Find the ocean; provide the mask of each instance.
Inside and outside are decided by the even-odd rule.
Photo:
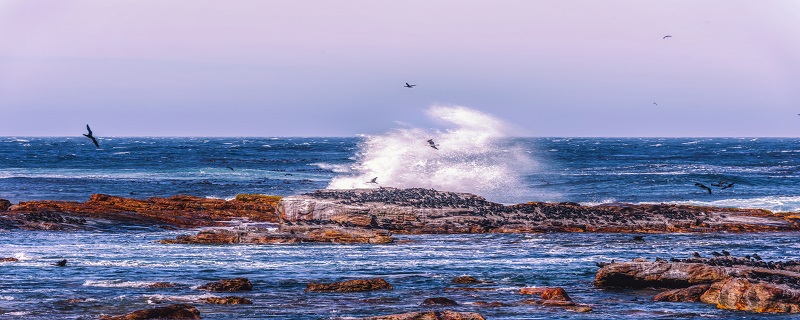
[[[430,309],[419,305],[427,297],[447,297],[460,303],[447,309],[478,312],[490,319],[636,319],[640,318],[679,319],[783,318],[779,316],[720,310],[702,303],[662,303],[650,301],[656,290],[600,290],[591,285],[599,261],[688,257],[694,250],[704,254],[725,249],[738,256],[756,252],[769,260],[798,259],[797,233],[737,234],[679,234],[645,235],[645,242],[635,242],[626,234],[428,235],[396,236],[405,243],[385,245],[161,245],[156,241],[195,231],[121,227],[117,230],[84,232],[0,231],[0,257],[16,257],[20,262],[0,263],[0,319],[94,319],[105,313],[115,315],[172,302],[192,302],[206,319],[323,319],[380,315]],[[678,203],[800,212],[800,138],[538,138],[490,137],[464,139],[463,134],[421,135],[414,130],[398,131],[382,136],[306,138],[266,137],[221,138],[217,137],[101,137],[99,150],[85,137],[0,137],[0,198],[14,202],[43,199],[85,201],[95,193],[137,198],[183,194],[228,200],[243,192],[287,196],[325,188],[420,187],[479,194],[493,201],[509,204],[533,201],[567,201],[591,204],[614,202],[643,203]],[[556,308],[516,304],[525,298],[514,293],[522,286],[561,286],[577,302],[593,306],[591,313],[576,313]],[[208,281],[245,276],[254,283],[254,291],[237,294],[253,300],[253,305],[214,305],[197,303],[202,297],[226,295],[200,291],[192,288]],[[395,287],[392,291],[350,294],[304,293],[306,283],[382,276]],[[467,274],[493,283],[483,285],[496,291],[452,291],[451,278]],[[183,284],[177,288],[149,289],[146,285],[165,281]],[[503,307],[479,307],[477,301],[505,303]],[[61,258],[70,261],[66,269],[50,266]],[[697,182],[709,187],[713,192],[696,186]],[[426,140],[433,139],[437,148],[432,148]],[[366,183],[376,177],[377,185]]]

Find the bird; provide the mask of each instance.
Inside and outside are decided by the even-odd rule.
[[[431,147],[438,150],[438,148],[434,141],[432,140],[434,139],[430,139],[426,141],[429,143],[430,147]]]
[[[712,183],[711,185],[713,186],[720,187],[724,186],[727,182],[726,180],[721,180],[720,182],[716,183]]]
[[[752,256],[755,260],[760,261],[762,261],[762,258],[756,253],[755,252]]]
[[[711,253],[713,254],[712,255],[716,257],[719,257],[723,255],[715,251]]]
[[[644,241],[644,236],[640,235],[635,235],[637,236],[633,236],[633,241]]]
[[[408,88],[412,88],[416,86],[417,85],[413,85],[406,82],[404,87]]]
[[[67,261],[68,260],[65,259],[61,260],[54,264],[55,266],[62,267],[66,266]]]
[[[673,36],[670,35],[666,35],[661,38],[663,39],[665,39]]]
[[[95,137],[93,136],[92,131],[87,123],[86,127],[88,131],[88,134],[82,134],[87,137],[91,139],[97,148],[100,148],[99,144]]]
[[[226,166],[226,168],[231,169],[229,170],[234,171],[234,169],[230,166]]]
[[[376,183],[377,185],[377,181],[376,181],[378,177],[375,177],[368,182],[366,183]]]
[[[721,188],[721,190],[723,190],[734,186],[734,183],[731,183]]]
[[[727,251],[727,250],[723,250],[721,251],[723,255],[728,256],[730,256],[730,252]]]
[[[701,258],[701,256],[698,252],[694,252],[693,255],[695,258]]]
[[[659,105],[655,102],[652,103],[656,106],[657,106]]]
[[[711,188],[708,187],[700,183],[695,183],[695,186],[702,188],[707,190],[709,194],[712,194],[712,192]]]

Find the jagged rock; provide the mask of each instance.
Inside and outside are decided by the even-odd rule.
[[[312,282],[307,284],[306,292],[356,292],[382,290],[391,290],[393,289],[391,285],[383,279],[379,278],[373,279],[357,279],[340,282],[326,283],[320,283]]]
[[[413,312],[408,313],[379,316],[358,318],[362,320],[486,320],[483,316],[477,313],[469,312],[457,312],[446,310],[441,312],[437,311]]]
[[[6,211],[12,206],[11,202],[5,199],[0,199],[0,212],[5,211]]]
[[[225,279],[214,282],[211,282],[204,285],[198,287],[197,289],[218,292],[248,291],[252,290],[253,287],[250,281],[246,278],[234,278],[232,279]]]
[[[507,305],[503,303],[498,301],[489,302],[481,301],[477,301],[473,303],[475,306],[482,307],[500,307],[505,306]]]
[[[711,285],[707,284],[699,284],[701,285],[696,285],[685,288],[675,289],[662,292],[657,295],[653,298],[654,301],[677,302],[695,302],[700,301],[700,297],[708,290]]]
[[[686,259],[681,262],[635,262],[613,263],[605,266],[598,271],[594,282],[597,287],[618,287],[641,288],[648,287],[679,288],[658,294],[653,300],[664,301],[698,301],[714,304],[719,308],[758,312],[800,313],[800,274],[796,270],[797,262],[793,261],[764,263],[730,256],[721,256],[709,259],[698,258]]]
[[[435,297],[431,298],[426,298],[421,304],[421,305],[426,306],[454,306],[458,305],[458,303],[450,299],[443,297]]]
[[[702,302],[716,304],[718,308],[725,309],[759,312],[776,313],[800,313],[800,290],[785,285],[761,282],[755,283],[748,279],[740,278],[731,278],[713,284],[700,298]]]
[[[232,297],[214,297],[204,298],[200,299],[200,301],[211,304],[252,304],[253,302],[247,298],[231,296]]]
[[[176,304],[167,306],[135,311],[121,316],[104,316],[100,319],[115,320],[134,320],[157,319],[201,319],[200,312],[193,306],[186,304]]]
[[[542,300],[565,301],[572,301],[564,289],[560,287],[527,287],[521,288],[518,292],[519,294],[536,295],[540,295]]]

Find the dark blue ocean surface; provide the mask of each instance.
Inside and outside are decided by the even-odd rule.
[[[696,250],[704,255],[725,249],[736,255],[757,253],[768,260],[799,259],[798,233],[734,234],[683,234],[645,235],[645,242],[635,242],[625,234],[437,235],[398,236],[412,242],[386,245],[161,245],[157,240],[195,232],[121,228],[115,232],[0,232],[0,257],[16,257],[20,262],[0,263],[0,319],[95,319],[102,314],[120,314],[165,303],[190,302],[200,310],[204,319],[324,319],[399,313],[429,309],[418,305],[427,297],[449,297],[461,305],[447,309],[478,312],[490,319],[714,319],[791,318],[722,310],[703,303],[660,303],[650,301],[656,290],[602,290],[592,287],[597,261],[686,257]],[[333,178],[361,174],[358,164],[362,159],[362,138],[103,138],[98,150],[85,138],[5,138],[0,138],[0,197],[14,202],[38,199],[86,201],[93,192],[137,198],[183,194],[230,199],[239,193],[260,193],[286,196],[325,188]],[[497,193],[480,195],[505,202],[544,201],[607,202],[663,202],[763,208],[781,211],[800,211],[800,139],[620,138],[515,138],[497,142],[496,148],[521,148],[531,159],[516,172],[526,191],[507,198],[499,187]],[[527,298],[514,293],[522,286],[563,286],[575,301],[593,306],[592,313],[576,313],[560,309],[517,304]],[[214,305],[198,303],[200,298],[229,295],[195,290],[193,286],[230,277],[247,277],[254,283],[254,291],[234,294],[254,300],[252,305]],[[392,291],[349,294],[304,293],[305,285],[311,281],[333,281],[382,276],[395,287]],[[493,283],[479,285],[496,291],[452,291],[451,278],[467,274]],[[181,284],[178,288],[148,289],[147,285],[163,281]],[[502,302],[507,306],[489,308],[476,306],[475,301]],[[61,269],[50,264],[66,258],[69,266]],[[711,187],[713,194],[693,185],[699,182]],[[734,186],[724,189],[712,185],[723,181]]]

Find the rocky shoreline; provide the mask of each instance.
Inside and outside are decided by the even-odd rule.
[[[556,203],[533,202],[511,205],[504,205],[488,201],[477,195],[422,189],[379,188],[348,190],[323,190],[296,196],[283,197],[260,195],[240,195],[230,201],[180,195],[167,198],[154,197],[145,200],[95,194],[87,202],[53,201],[26,201],[15,205],[0,199],[0,230],[88,230],[120,225],[133,225],[163,228],[181,228],[245,226],[246,233],[235,242],[221,232],[220,243],[276,243],[314,241],[308,233],[318,230],[335,230],[332,235],[352,232],[357,229],[372,230],[384,235],[388,232],[402,234],[517,233],[576,232],[631,233],[774,232],[800,230],[800,213],[775,213],[765,210],[662,204],[631,204],[617,203],[588,206],[568,202]],[[358,239],[355,243],[373,243]],[[209,236],[200,243],[209,243]]]

